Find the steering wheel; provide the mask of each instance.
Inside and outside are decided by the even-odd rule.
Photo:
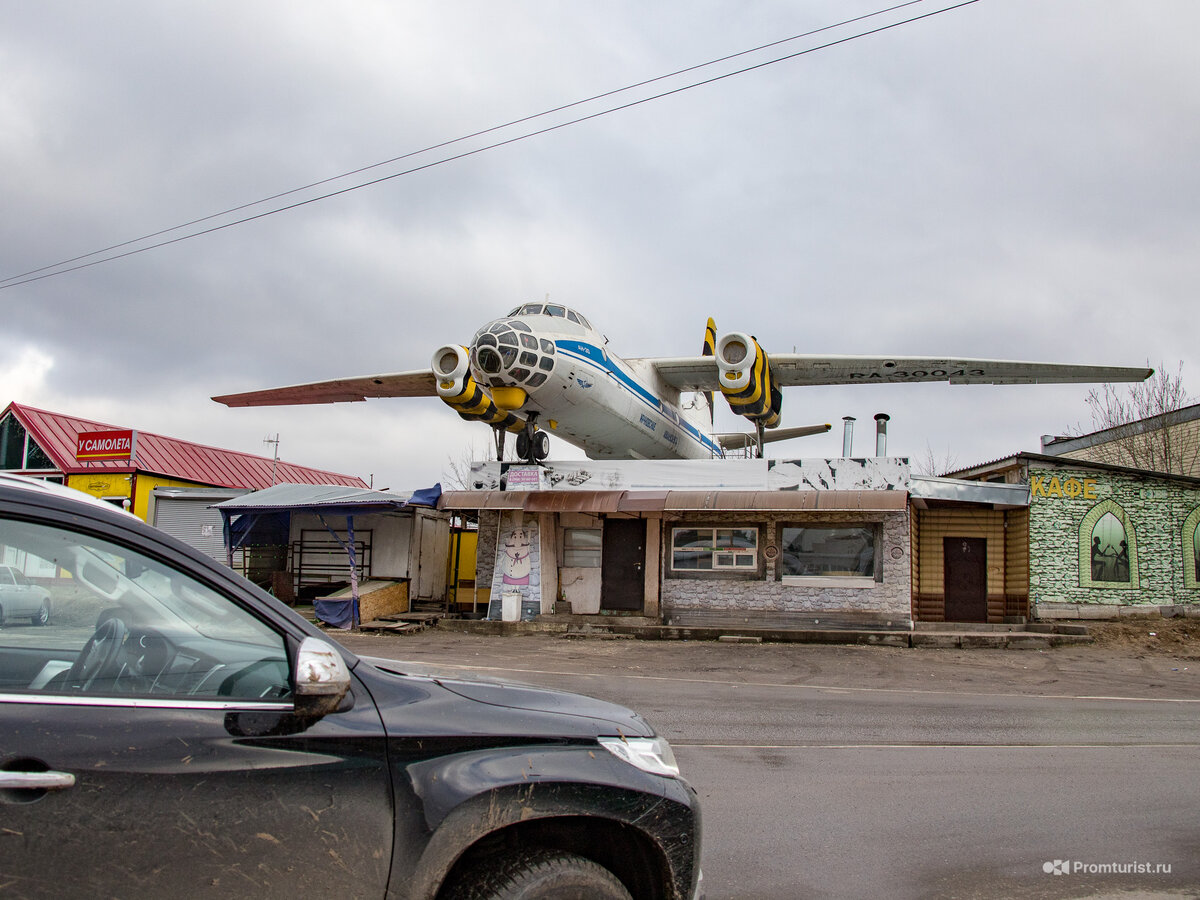
[[[97,677],[111,669],[114,665],[128,632],[124,623],[119,618],[111,617],[101,622],[86,643],[74,663],[68,676],[68,682],[75,685],[79,690],[89,690]]]

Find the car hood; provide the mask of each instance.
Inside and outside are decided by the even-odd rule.
[[[403,693],[415,691],[423,695],[418,704],[433,714],[437,708],[467,702],[472,706],[465,710],[463,720],[471,723],[471,732],[493,734],[510,733],[541,737],[595,737],[607,735],[652,736],[655,732],[642,716],[620,705],[575,693],[501,681],[464,679],[460,677],[443,677],[435,673],[412,674],[410,666],[398,661],[360,656],[382,680],[383,684]],[[377,695],[385,719],[390,719],[386,708],[393,705]],[[409,700],[402,718],[411,718],[415,709]],[[373,693],[378,693],[375,680],[371,679]],[[356,674],[362,676],[361,667],[356,667]]]

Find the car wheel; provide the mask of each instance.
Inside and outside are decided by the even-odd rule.
[[[48,624],[50,616],[48,604],[43,601],[36,614],[31,617],[32,624],[36,626],[43,626]]]
[[[632,900],[628,890],[612,872],[595,862],[573,853],[551,850],[528,850],[488,858],[488,862],[469,871],[449,894],[450,900]]]

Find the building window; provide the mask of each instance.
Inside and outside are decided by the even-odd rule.
[[[1185,520],[1182,531],[1182,540],[1184,583],[1187,588],[1195,589],[1200,588],[1200,506],[1192,511]]]
[[[0,470],[54,470],[56,466],[40,447],[28,436],[26,430],[18,420],[11,413],[0,422]]]
[[[875,579],[878,572],[876,557],[876,525],[832,527],[784,526],[780,528],[778,574],[781,579],[810,578]]]
[[[1080,586],[1086,588],[1121,589],[1139,589],[1138,551],[1136,533],[1123,508],[1112,500],[1104,500],[1096,505],[1082,518],[1079,533]]]
[[[671,569],[677,572],[711,571],[716,572],[756,572],[758,568],[758,528],[674,528],[672,532]]]
[[[602,529],[584,528],[565,528],[563,544],[563,567],[596,568],[601,566],[602,540]]]

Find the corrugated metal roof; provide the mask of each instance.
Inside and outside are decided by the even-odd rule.
[[[411,495],[402,495],[349,486],[283,483],[214,504],[215,508],[229,512],[262,512],[303,509],[316,510],[372,511],[405,508]]]
[[[750,510],[757,511],[811,510],[816,511],[881,511],[904,510],[907,505],[907,491],[883,491],[599,491],[595,492],[579,491],[463,491],[443,493],[439,508],[467,510],[521,510],[531,512],[630,512]]]
[[[134,463],[126,461],[96,461],[84,464],[75,459],[78,433],[94,431],[121,430],[127,426],[113,425],[28,407],[13,402],[7,408],[27,430],[33,439],[65,474],[77,474],[100,471],[121,472],[141,471],[211,486],[261,489],[271,486],[274,467],[274,482],[341,485],[366,488],[366,482],[357,477],[293,464],[267,457],[216,448],[139,430],[136,439],[136,459]]]

